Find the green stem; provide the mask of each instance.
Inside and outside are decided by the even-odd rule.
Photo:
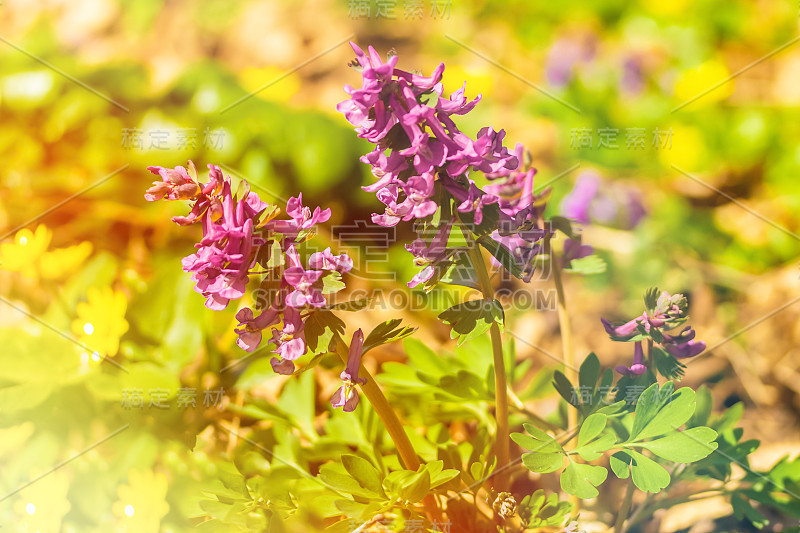
[[[498,463],[496,467],[493,485],[498,492],[508,490],[508,473],[506,468],[509,463],[509,437],[507,380],[500,328],[497,322],[493,322],[490,328],[490,332],[493,354],[495,385],[495,412],[497,428],[496,445],[496,452]],[[494,301],[494,293],[485,263],[479,247],[466,229],[462,228],[468,243],[469,256],[478,277],[479,287],[485,299]]]
[[[565,374],[571,383],[577,383],[578,378],[576,368],[572,340],[571,327],[567,310],[565,294],[561,274],[561,267],[559,259],[555,254],[551,252],[551,268],[557,293],[557,312],[562,342],[563,359],[565,368]],[[568,409],[568,428],[573,428],[577,426],[577,416],[578,414],[576,409]]]
[[[367,382],[359,386],[382,421],[396,447],[402,463],[406,469],[415,471],[420,467],[420,462],[407,435],[404,430],[402,424],[383,393],[371,374],[362,364],[359,370],[359,377],[365,378]],[[337,338],[336,347],[336,352],[346,365],[348,358],[348,348],[346,344],[341,338]]]
[[[623,503],[616,520],[614,529],[614,533],[621,533],[623,530],[623,525],[627,516],[630,511],[632,503],[634,490],[634,485],[631,479],[629,477]]]
[[[561,263],[556,254],[552,251],[550,233],[545,239],[545,253],[549,255],[550,261],[550,272],[552,272],[557,293],[557,313],[561,336],[565,375],[570,382],[577,385],[578,375],[576,370],[572,339],[571,326],[566,304],[566,298],[561,275]],[[578,427],[578,410],[568,406],[567,413],[567,430]],[[569,500],[573,504],[572,519],[576,518],[580,509],[580,499],[573,495]]]

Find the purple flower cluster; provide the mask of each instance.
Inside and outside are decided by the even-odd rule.
[[[668,353],[679,360],[693,357],[705,350],[707,344],[703,341],[694,341],[696,333],[690,326],[684,327],[677,335],[665,333],[682,325],[687,319],[688,302],[682,294],[671,295],[664,290],[658,297],[653,306],[647,310],[640,316],[620,325],[613,325],[606,319],[601,319],[606,331],[613,340],[625,342],[635,341],[635,349],[633,365],[629,367],[619,365],[616,370],[625,375],[640,375],[645,373],[647,369],[644,363],[641,342],[645,339],[650,339],[659,345]]]
[[[384,212],[373,214],[372,221],[385,227],[420,219],[430,223],[434,214],[441,210],[441,220],[430,234],[434,236],[431,243],[421,239],[407,247],[423,270],[408,284],[412,286],[428,281],[449,262],[457,251],[447,248],[447,237],[457,216],[474,227],[483,224],[490,209],[498,228],[490,235],[508,248],[523,269],[530,266],[532,258],[540,249],[534,244],[546,234],[536,224],[544,203],[537,204],[533,191],[534,170],[522,170],[522,146],[512,153],[503,144],[505,131],[484,127],[474,140],[458,129],[453,117],[471,112],[482,96],[469,100],[465,94],[465,85],[445,98],[442,80],[445,64],[440,64],[429,78],[397,69],[398,56],[391,54],[385,62],[371,46],[366,53],[351,42],[356,55],[354,65],[362,74],[362,88],[344,87],[350,98],[336,106],[356,128],[357,135],[375,144],[374,150],[362,157],[362,161],[370,166],[377,181],[363,189],[374,193],[385,206]],[[483,173],[492,182],[482,189],[469,176],[470,170]]]
[[[180,166],[170,169],[155,166],[147,167],[151,172],[160,176],[163,181],[154,183],[144,196],[148,201],[181,199],[194,201],[190,214],[185,217],[174,217],[173,221],[181,225],[187,225],[200,221],[203,228],[203,236],[200,243],[196,244],[197,252],[182,259],[183,270],[192,274],[196,291],[206,297],[206,306],[211,309],[221,310],[226,308],[230,300],[242,297],[249,279],[249,270],[254,261],[255,253],[265,240],[254,233],[255,225],[269,206],[260,200],[256,193],[250,192],[237,199],[232,193],[230,178],[223,176],[219,167],[209,164],[209,181],[204,184],[198,182],[196,169],[190,160],[189,171]]]
[[[172,218],[177,223],[183,225],[202,222],[203,235],[196,252],[182,260],[183,269],[192,274],[196,291],[206,297],[206,306],[214,310],[224,310],[230,301],[242,297],[255,267],[259,265],[264,269],[273,288],[265,304],[254,309],[245,306],[237,312],[237,345],[250,353],[262,343],[262,332],[271,326],[275,357],[271,360],[274,371],[290,375],[295,369],[293,361],[308,352],[304,334],[305,320],[311,311],[328,305],[326,281],[338,282],[342,274],[352,270],[353,262],[346,254],[333,255],[329,249],[311,254],[304,265],[296,246],[314,234],[314,225],[327,221],[331,215],[330,209],[304,207],[301,194],[288,200],[285,220],[274,219],[279,210],[261,201],[257,194],[248,190],[238,197],[232,193],[231,182],[217,166],[209,165],[209,182],[199,183],[194,165],[190,160],[188,172],[183,166],[172,169],[149,167],[151,172],[162,177],[144,194],[147,201],[187,199],[194,202],[189,216]]]

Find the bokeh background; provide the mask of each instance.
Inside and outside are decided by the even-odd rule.
[[[311,373],[289,382],[272,374],[266,354],[230,368],[244,353],[233,344],[234,309],[217,313],[205,309],[179,264],[201,232],[169,222],[185,207],[144,202],[148,165],[219,164],[236,179],[246,177],[263,199],[279,204],[302,190],[306,203],[332,208],[331,229],[320,238],[355,255],[378,249],[386,259],[372,263],[370,274],[350,279],[351,290],[402,290],[415,270],[401,243],[409,234],[381,232],[366,222],[379,202],[359,188],[372,178],[357,157],[369,150],[335,109],[345,83],[358,84],[348,40],[400,54],[400,67],[429,73],[443,60],[445,91],[452,92],[466,82],[468,95],[483,94],[483,101],[461,124],[470,135],[487,125],[505,129],[509,146],[521,141],[531,152],[539,184],[554,188],[547,213],[559,214],[563,199],[580,180],[599,184],[582,234],[608,265],[603,273],[568,277],[567,289],[579,356],[594,350],[605,365],[619,364],[630,357],[607,339],[598,318],[621,319],[640,313],[642,292],[651,285],[690,296],[693,326],[713,350],[687,367],[686,384],[711,383],[716,406],[745,402],[745,435],[765,441],[753,461],[763,467],[800,448],[800,321],[800,119],[800,52],[797,4],[762,0],[448,1],[82,0],[2,1],[0,12],[0,488],[0,523],[4,531],[145,532],[190,530],[215,510],[201,505],[204,492],[217,486],[249,426],[314,425],[336,385],[336,371]],[[535,370],[554,368],[561,353],[555,312],[546,305],[526,304],[509,311],[508,329],[517,335],[518,359]],[[351,319],[350,325],[368,327],[396,315],[423,327],[416,336],[430,345],[450,346],[446,328],[434,324],[443,298],[435,293],[413,307],[385,305]],[[730,514],[730,506],[712,504],[662,516],[661,531],[680,530],[703,516]],[[374,351],[370,366],[405,359],[401,345]],[[294,456],[296,441],[277,436],[268,448]],[[544,413],[556,409],[551,396],[535,404]],[[646,213],[640,221],[631,215],[640,205]],[[536,280],[533,286],[547,289],[550,280]]]

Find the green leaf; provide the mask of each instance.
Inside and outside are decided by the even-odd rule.
[[[668,486],[670,481],[670,476],[666,469],[651,459],[633,450],[625,450],[624,453],[628,454],[632,460],[631,465],[631,472],[633,481],[637,488],[643,491],[657,493]]]
[[[646,309],[651,312],[655,310],[657,306],[658,300],[660,293],[659,288],[655,286],[647,289],[644,296],[644,301]]]
[[[320,281],[322,285],[321,292],[326,295],[334,294],[345,288],[345,283],[341,281],[341,273],[334,271],[328,271],[321,279]]]
[[[314,354],[330,352],[335,350],[336,335],[342,335],[345,330],[345,323],[329,310],[316,310],[307,317],[304,330],[306,342],[309,350]]]
[[[553,375],[553,385],[557,392],[571,405],[576,408],[580,406],[580,396],[570,382],[562,372],[557,370]]]
[[[532,453],[526,453],[522,454],[522,461],[525,466],[533,472],[540,473],[549,473],[554,472],[560,469],[564,466],[564,459],[565,455],[561,453],[536,452]]]
[[[401,319],[392,319],[384,322],[375,327],[367,336],[364,342],[362,354],[377,346],[405,338],[413,334],[418,329],[411,326],[399,327],[402,321]]]
[[[630,469],[631,457],[623,451],[618,451],[611,456],[609,461],[611,469],[618,478],[623,479],[627,479],[630,474]]]
[[[593,461],[597,459],[606,451],[612,448],[616,443],[616,438],[613,434],[609,433],[575,450],[584,461]]]
[[[569,494],[576,496],[582,499],[587,499],[596,497],[599,493],[596,487],[603,483],[607,477],[608,472],[605,468],[601,466],[576,463],[571,461],[562,474],[560,480],[562,489]]]
[[[319,478],[329,487],[340,492],[363,498],[372,499],[382,498],[383,491],[379,493],[361,486],[358,481],[348,474],[343,465],[335,463],[329,463],[321,466],[319,470]]]
[[[361,520],[367,520],[376,514],[381,509],[381,503],[373,501],[368,503],[363,503],[350,500],[340,500],[334,500],[334,504],[338,510],[349,517],[355,518]]]
[[[470,399],[480,401],[490,401],[493,397],[487,390],[484,380],[478,376],[466,370],[459,370],[456,376],[446,375],[441,377],[439,381],[439,388],[443,391],[460,398]]]
[[[538,428],[530,424],[525,424],[524,428],[531,436],[520,433],[515,433],[511,435],[511,439],[523,448],[533,453],[523,453],[522,458],[523,464],[531,471],[539,473],[544,473],[553,472],[563,467],[565,454],[563,449],[559,443],[554,438]]]
[[[706,457],[718,447],[718,443],[714,442],[717,437],[717,432],[707,427],[696,427],[680,432],[676,431],[664,437],[654,440],[637,444],[637,445],[650,451],[657,456],[670,461],[685,463],[697,461]]]
[[[417,473],[409,470],[396,470],[388,473],[384,480],[384,487],[389,494],[398,496],[404,484],[413,476]]]
[[[458,345],[462,344],[486,333],[494,322],[503,325],[503,310],[501,304],[496,300],[477,299],[454,305],[440,314],[439,319],[452,326],[451,333],[451,338],[458,338]]]
[[[443,357],[419,339],[410,337],[403,340],[403,348],[408,358],[408,366],[427,375],[434,376],[440,376],[449,372],[452,368]]]
[[[762,529],[769,524],[769,520],[760,512],[754,508],[748,499],[744,495],[739,492],[734,492],[731,496],[731,500],[734,516],[740,521],[746,518],[758,529]]]
[[[656,368],[661,375],[668,379],[674,379],[679,380],[684,376],[686,366],[658,345],[653,348],[653,355]]]
[[[696,407],[695,412],[688,423],[689,428],[690,427],[704,426],[708,424],[713,405],[710,389],[706,385],[701,385],[696,391]]]
[[[600,376],[601,367],[599,360],[593,352],[586,356],[579,369],[579,385],[582,387],[586,387],[593,390]]]
[[[596,413],[591,415],[585,420],[581,426],[578,437],[578,447],[582,447],[600,434],[605,428],[607,420],[606,415]]]
[[[616,437],[610,433],[596,439],[605,428],[607,421],[607,415],[599,413],[595,413],[586,418],[581,427],[578,437],[578,444],[575,450],[584,461],[592,461],[597,459],[606,451],[613,447],[616,442]]]
[[[572,224],[570,220],[564,217],[558,216],[553,216],[547,221],[552,229],[559,231],[571,239],[574,239],[578,237],[574,232],[572,228]]]
[[[282,243],[278,240],[274,240],[271,244],[269,248],[264,247],[269,253],[269,257],[261,264],[267,269],[274,268],[283,266],[284,262],[284,255],[282,249]]]
[[[465,253],[460,253],[455,255],[449,265],[438,279],[439,282],[462,286],[477,289],[478,285],[477,275],[470,261],[469,256]],[[449,243],[447,247],[452,247]],[[434,274],[434,278],[438,277]]]
[[[423,467],[421,467],[421,472],[419,472],[401,488],[400,495],[407,501],[413,503],[420,501],[427,495],[431,487],[431,480],[429,471]]]
[[[535,529],[549,527],[557,527],[562,525],[565,521],[573,506],[568,502],[559,501],[557,494],[553,493],[546,496],[544,490],[540,489],[531,494],[524,497],[518,507],[518,514],[525,529]]]
[[[382,486],[382,477],[376,468],[367,460],[357,456],[351,455],[343,455],[342,460],[343,466],[347,471],[361,486],[382,496],[385,496]]]
[[[695,409],[695,392],[687,386],[674,392],[674,382],[667,382],[660,390],[656,382],[642,393],[636,405],[634,422],[629,442],[640,441],[646,438],[657,436],[676,430],[690,419]]]

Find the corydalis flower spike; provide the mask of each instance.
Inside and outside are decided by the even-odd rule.
[[[343,381],[343,385],[336,390],[331,399],[331,403],[334,408],[342,407],[344,412],[352,412],[357,406],[359,401],[359,397],[355,386],[359,384],[363,385],[367,380],[358,376],[363,351],[364,335],[362,330],[358,329],[353,335],[350,345],[347,364],[345,369],[340,376]]]
[[[612,340],[625,342],[630,341],[636,341],[638,351],[640,349],[641,339],[649,337],[650,341],[659,345],[670,355],[678,359],[688,358],[696,356],[703,352],[706,348],[706,343],[702,341],[694,341],[695,331],[689,326],[684,327],[678,334],[669,334],[665,332],[676,328],[687,320],[688,303],[686,297],[681,294],[670,295],[666,290],[659,293],[657,288],[653,287],[645,293],[645,306],[647,310],[640,316],[621,325],[612,325],[608,320],[601,318],[604,327]],[[632,367],[618,366],[617,370],[625,375],[636,374],[633,370],[637,363],[636,358]]]

